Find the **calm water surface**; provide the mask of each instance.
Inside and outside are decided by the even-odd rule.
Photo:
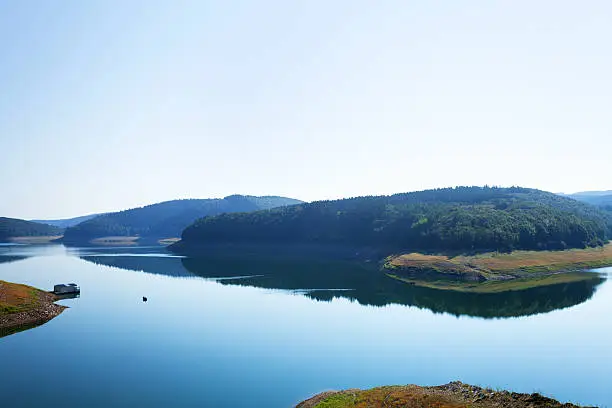
[[[322,260],[291,260],[218,256],[198,259],[179,258],[159,248],[107,248],[67,249],[61,246],[3,246],[0,250],[0,279],[51,289],[54,283],[77,282],[83,291],[80,298],[60,302],[71,308],[45,325],[0,339],[0,394],[6,407],[46,407],[60,396],[71,395],[62,405],[94,407],[206,407],[290,407],[321,390],[412,383],[432,386],[454,380],[523,392],[540,392],[565,401],[612,407],[612,284],[604,279],[500,295],[467,295],[415,288],[377,274],[374,266]]]

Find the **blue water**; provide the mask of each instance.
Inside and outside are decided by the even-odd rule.
[[[59,317],[37,328],[0,338],[0,393],[3,407],[42,407],[61,398],[64,406],[93,407],[289,407],[322,390],[414,383],[433,386],[454,380],[523,392],[540,392],[564,401],[612,407],[612,284],[608,281],[585,287],[561,287],[555,292],[541,292],[505,298],[446,297],[444,293],[394,286],[369,269],[331,263],[234,262],[221,259],[192,260],[173,256],[159,248],[67,249],[61,246],[29,247],[0,248],[0,279],[49,289],[57,283],[77,282],[83,291],[80,298],[60,302],[70,307]],[[495,305],[505,306],[501,317],[490,314]],[[612,274],[612,268],[601,272]]]

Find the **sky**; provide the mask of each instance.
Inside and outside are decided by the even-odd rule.
[[[69,217],[124,209],[177,198],[213,198],[232,194],[281,195],[308,201],[366,195],[386,194],[458,185],[517,185],[557,192],[612,189],[610,158],[612,151],[612,3],[607,1],[528,0],[341,0],[215,1],[193,0],[0,0],[0,216],[31,219]]]

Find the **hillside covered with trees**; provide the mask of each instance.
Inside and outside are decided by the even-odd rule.
[[[572,199],[537,190],[521,188],[469,187],[458,187],[384,196],[361,197],[332,201],[324,201],[244,214],[226,214],[200,219],[184,231],[178,248],[208,244],[237,243],[263,243],[328,244],[383,248],[389,250],[408,249],[422,251],[508,251],[516,249],[540,250],[590,247],[604,244],[612,232],[606,215],[599,209]]]
[[[612,191],[586,191],[565,196],[575,199],[579,201],[587,203],[597,207],[605,213],[608,218],[610,226],[612,223]]]
[[[127,210],[119,212],[103,214],[88,220],[66,230],[64,237],[64,243],[82,243],[98,238],[112,236],[139,236],[145,238],[160,238],[179,237],[183,229],[201,217],[231,212],[241,212],[267,209],[301,203],[301,201],[289,198],[270,196],[258,197],[250,196],[234,195],[219,199],[197,199],[175,200]]]
[[[567,195],[564,196],[568,197],[597,206],[612,206],[612,191],[586,191]]]
[[[93,214],[71,218],[65,219],[43,220],[30,220],[33,222],[51,225],[54,226],[65,229],[66,228],[74,226],[93,218],[102,214]]]
[[[0,217],[0,242],[5,242],[11,239],[9,238],[22,237],[45,236],[57,236],[62,234],[62,229],[52,226],[19,219],[8,218]]]

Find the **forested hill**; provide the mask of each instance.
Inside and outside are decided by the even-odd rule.
[[[228,214],[200,219],[183,232],[182,241],[177,248],[213,243],[280,243],[337,244],[390,249],[409,249],[421,251],[543,249],[577,248],[601,245],[606,242],[611,231],[605,215],[595,207],[574,200],[538,190],[519,188],[460,187],[384,196],[359,197],[334,201],[325,201],[245,214]]]
[[[32,220],[32,222],[40,223],[55,226],[61,228],[66,228],[71,227],[100,215],[101,214],[93,214],[89,215],[82,216],[66,219],[44,220]]]
[[[567,195],[567,197],[573,198],[576,200],[588,203],[593,205],[612,208],[612,191],[596,191],[592,192],[584,192]]]
[[[260,210],[301,203],[301,201],[288,198],[272,196],[257,197],[251,196],[234,195],[219,199],[191,199],[170,201],[118,212],[100,215],[65,230],[64,243],[83,243],[98,238],[112,236],[139,236],[145,238],[160,238],[179,237],[183,229],[199,218],[210,215],[216,215],[228,212],[239,212]]]
[[[0,242],[5,242],[14,237],[49,236],[57,236],[62,234],[62,229],[53,226],[17,219],[0,217]]]

